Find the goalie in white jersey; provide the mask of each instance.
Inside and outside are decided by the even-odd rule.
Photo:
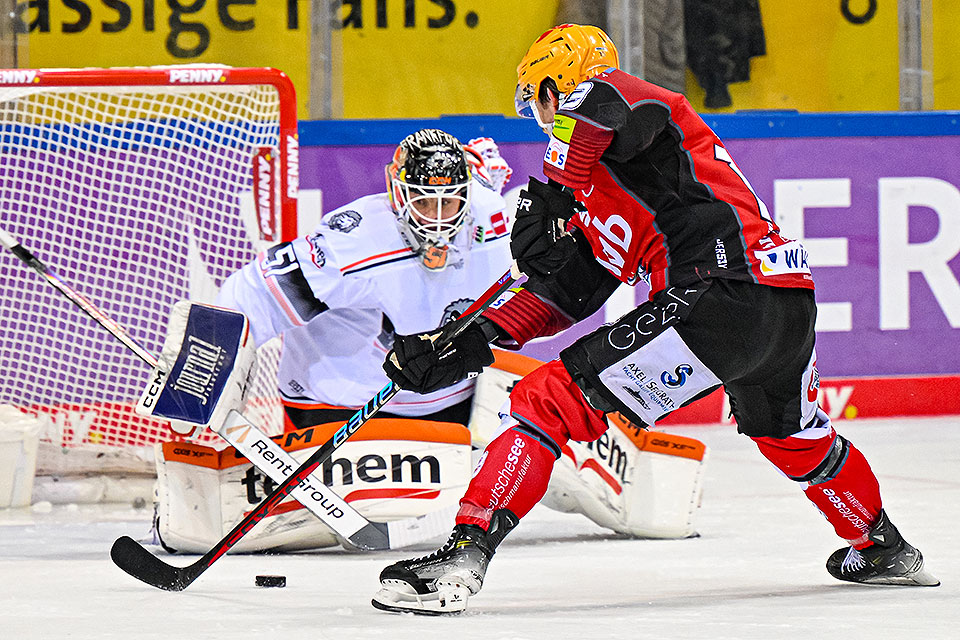
[[[421,129],[402,140],[386,170],[388,193],[365,196],[324,215],[318,228],[306,237],[272,247],[224,282],[217,304],[242,311],[248,318],[257,345],[283,334],[283,347],[278,380],[289,426],[298,428],[347,419],[389,382],[381,366],[396,333],[408,334],[434,330],[460,314],[510,267],[509,226],[503,198],[499,192],[510,170],[498,155],[488,164],[501,169],[496,173],[486,171],[479,154],[468,154],[453,136],[437,129]],[[468,380],[430,395],[401,391],[379,417],[412,417],[468,424],[473,382]],[[468,157],[475,163],[477,179],[473,179]]]

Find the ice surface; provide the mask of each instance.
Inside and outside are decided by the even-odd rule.
[[[336,551],[280,556],[226,556],[182,593],[167,593],[140,583],[115,567],[108,557],[111,544],[120,534],[142,539],[149,529],[150,510],[127,507],[55,507],[46,513],[23,509],[0,511],[0,639],[261,639],[522,640],[574,638],[747,639],[960,638],[960,548],[955,539],[960,519],[960,417],[903,420],[862,420],[838,423],[839,430],[864,451],[879,476],[887,510],[907,539],[924,551],[928,568],[944,582],[939,588],[869,587],[836,582],[823,569],[827,555],[842,544],[794,484],[780,476],[759,454],[753,444],[729,427],[687,427],[672,430],[704,440],[710,449],[702,508],[698,517],[699,538],[675,541],[631,540],[612,535],[582,517],[536,508],[502,546],[488,573],[486,586],[464,615],[443,619],[381,613],[368,605],[381,567],[411,552],[359,554]],[[257,574],[286,574],[287,588],[264,589],[253,586]],[[165,561],[184,565],[196,558],[163,555]]]

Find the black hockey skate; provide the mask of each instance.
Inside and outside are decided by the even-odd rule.
[[[494,513],[487,532],[477,525],[457,524],[445,544],[436,551],[423,557],[397,562],[385,568],[380,574],[381,588],[374,596],[371,603],[377,609],[395,612],[409,612],[426,615],[439,615],[461,613],[465,608],[469,597],[479,592],[489,563],[501,541],[520,521],[510,510],[502,509]]]
[[[889,520],[885,512],[882,509],[867,537],[874,544],[859,551],[852,547],[836,550],[828,559],[826,567],[831,575],[840,580],[868,584],[919,586],[939,586],[940,582],[937,578],[925,570],[922,553],[905,541],[896,528]]]

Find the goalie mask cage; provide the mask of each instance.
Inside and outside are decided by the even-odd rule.
[[[182,298],[211,302],[224,279],[268,245],[296,237],[297,160],[296,98],[292,83],[275,69],[214,66],[177,66],[70,70],[0,70],[0,222],[56,273],[121,325],[151,353],[160,354],[170,307]],[[152,462],[152,443],[172,438],[166,423],[136,415],[132,408],[148,379],[149,367],[35,273],[4,251],[0,253],[0,404],[12,404],[41,418],[41,443],[58,455],[38,457],[38,474],[124,469],[128,458]],[[247,414],[270,434],[283,430],[275,377],[278,345],[269,343],[259,350],[260,371]],[[91,458],[95,468],[76,468]]]

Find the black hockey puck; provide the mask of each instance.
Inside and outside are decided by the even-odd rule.
[[[259,587],[286,587],[286,577],[281,575],[257,575],[255,579],[255,585]]]

